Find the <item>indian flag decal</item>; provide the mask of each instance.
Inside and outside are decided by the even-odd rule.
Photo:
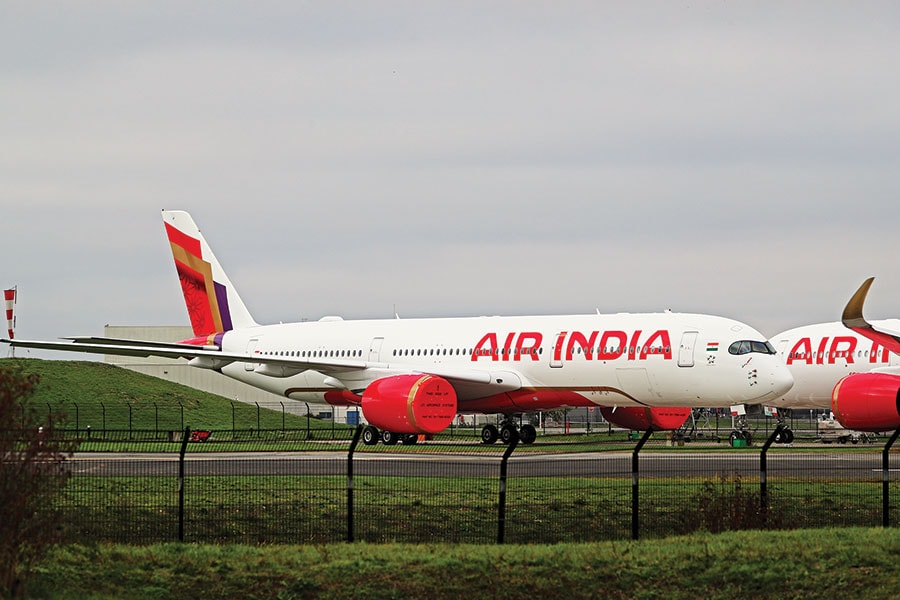
[[[719,343],[717,342],[708,342],[707,345],[707,352],[714,352],[718,351]]]

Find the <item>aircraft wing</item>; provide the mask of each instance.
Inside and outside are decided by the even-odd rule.
[[[293,357],[268,356],[257,354],[222,352],[215,346],[200,346],[186,344],[133,340],[119,340],[112,338],[71,338],[78,341],[53,341],[15,340],[2,339],[0,341],[16,347],[99,354],[144,357],[159,357],[175,359],[181,358],[189,360],[192,366],[217,369],[233,362],[246,362],[266,365],[294,368],[296,373],[312,369],[319,371],[319,367],[335,369],[364,369],[367,365],[364,361],[332,360],[325,363]]]
[[[842,315],[842,322],[848,328],[871,340],[895,353],[900,354],[900,333],[884,328],[876,328],[863,317],[863,306],[870,287],[874,281],[874,277],[869,277],[859,288],[847,304]]]
[[[84,353],[140,357],[158,357],[174,359],[187,359],[191,366],[209,369],[220,369],[234,362],[257,364],[255,372],[274,377],[287,377],[307,371],[314,371],[343,380],[350,371],[357,373],[348,379],[361,381],[360,372],[371,368],[381,376],[396,374],[417,373],[435,375],[447,379],[451,384],[473,386],[484,391],[477,396],[516,390],[522,387],[521,377],[513,371],[491,371],[480,369],[442,368],[436,365],[406,366],[401,371],[382,364],[373,364],[366,361],[272,356],[255,353],[223,352],[216,346],[200,346],[189,344],[96,337],[72,337],[57,341],[16,340],[0,339],[4,343],[17,347]]]

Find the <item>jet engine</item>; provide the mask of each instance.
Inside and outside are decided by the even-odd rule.
[[[836,384],[832,394],[832,410],[836,418],[845,428],[873,432],[894,430],[900,427],[900,376],[883,373],[861,373],[846,376]]]
[[[434,434],[446,429],[451,423],[457,412],[457,398],[455,390],[449,382],[437,376],[417,374],[405,374],[374,380],[363,392],[361,404],[363,415],[370,424],[385,431],[403,434]]]
[[[682,426],[692,412],[690,407],[600,407],[601,413],[607,421],[621,427],[634,430],[645,431],[649,429],[658,430],[675,430]]]

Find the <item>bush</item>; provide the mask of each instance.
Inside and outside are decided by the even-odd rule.
[[[74,443],[55,441],[52,436],[53,429],[65,416],[60,414],[40,416],[23,401],[32,394],[40,376],[23,374],[18,366],[1,366],[0,371],[0,597],[18,596],[24,594],[24,582],[30,566],[56,538],[58,517],[53,500],[66,483],[67,475],[64,463],[74,450]]]

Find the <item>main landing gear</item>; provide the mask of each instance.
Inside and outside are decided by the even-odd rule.
[[[482,428],[481,437],[482,444],[494,444],[498,439],[504,444],[509,444],[517,433],[520,441],[524,444],[528,445],[533,444],[536,439],[537,433],[536,428],[530,424],[524,424],[518,430],[514,422],[509,419],[505,419],[501,424],[499,430],[496,425],[490,424],[486,425]]]
[[[401,434],[388,431],[379,431],[375,426],[367,425],[362,432],[362,440],[365,445],[376,445],[379,440],[386,445],[395,445],[399,442],[405,445],[414,445],[418,440],[417,434]]]

